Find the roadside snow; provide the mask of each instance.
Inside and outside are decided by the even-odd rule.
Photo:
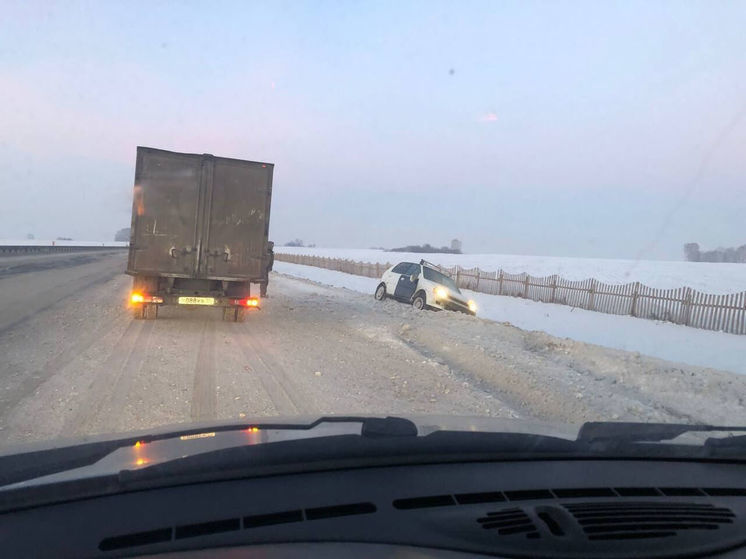
[[[318,282],[324,284],[336,287],[342,287],[356,291],[366,293],[373,293],[380,280],[374,278],[370,278],[309,266],[292,264],[275,260],[273,267],[273,271]]]
[[[569,280],[582,280],[593,277],[604,283],[619,284],[638,281],[651,287],[668,289],[688,286],[703,292],[712,294],[740,292],[746,290],[746,265],[730,263],[698,263],[678,261],[659,261],[602,259],[489,254],[429,254],[398,253],[369,249],[344,249],[275,247],[277,253],[304,254],[335,258],[342,258],[365,262],[394,263],[401,261],[418,261],[423,258],[439,265],[450,266],[458,265],[464,268],[478,268],[489,272],[501,269],[513,274],[527,273],[537,277],[549,276],[555,274]]]
[[[506,322],[525,330],[538,330],[556,336],[618,349],[635,352],[672,361],[746,374],[746,337],[692,328],[668,323],[593,312],[561,305],[541,303],[512,297],[504,297],[466,291],[466,295],[477,302],[479,317],[500,322]],[[372,295],[379,280],[313,267],[275,261],[273,271]]]

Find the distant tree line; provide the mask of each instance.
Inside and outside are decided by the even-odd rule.
[[[684,251],[686,259],[691,262],[717,262],[740,263],[746,263],[746,244],[740,246],[736,248],[732,247],[715,249],[710,251],[701,251],[698,243],[688,243],[684,245]]]
[[[285,243],[284,246],[289,247],[302,247],[315,248],[316,245],[312,243],[312,244],[305,245],[303,241],[300,239],[296,239]]]
[[[403,247],[389,249],[392,252],[400,252],[423,253],[438,253],[461,254],[460,248],[439,247],[434,247],[427,243],[420,245],[410,245]]]

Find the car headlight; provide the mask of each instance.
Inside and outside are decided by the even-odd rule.
[[[477,309],[477,305],[476,304],[473,300],[469,300],[468,303],[468,307],[471,312],[476,313]]]
[[[434,291],[436,298],[440,299],[444,299],[448,297],[448,290],[442,287],[436,287]]]

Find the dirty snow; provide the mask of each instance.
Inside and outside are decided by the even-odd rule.
[[[542,331],[555,336],[643,354],[672,361],[746,374],[746,337],[692,328],[668,323],[600,313],[559,305],[536,302],[517,298],[496,296],[466,291],[467,296],[477,301],[479,317],[500,322],[506,322],[525,330]],[[316,281],[324,284],[372,294],[379,280],[319,268],[276,261],[274,267],[276,272]]]

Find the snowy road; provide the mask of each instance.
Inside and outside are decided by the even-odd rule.
[[[125,305],[131,279],[123,274],[124,254],[96,253],[29,257],[22,267],[17,257],[0,261],[0,443],[122,431],[188,421],[281,415],[350,413],[393,414],[483,415],[567,422],[607,419],[744,423],[745,376],[693,367],[520,330],[511,326],[451,313],[418,312],[408,306],[389,301],[377,303],[368,295],[280,275],[272,276],[269,299],[242,324],[222,322],[219,309],[163,308],[157,321],[133,321]]]

